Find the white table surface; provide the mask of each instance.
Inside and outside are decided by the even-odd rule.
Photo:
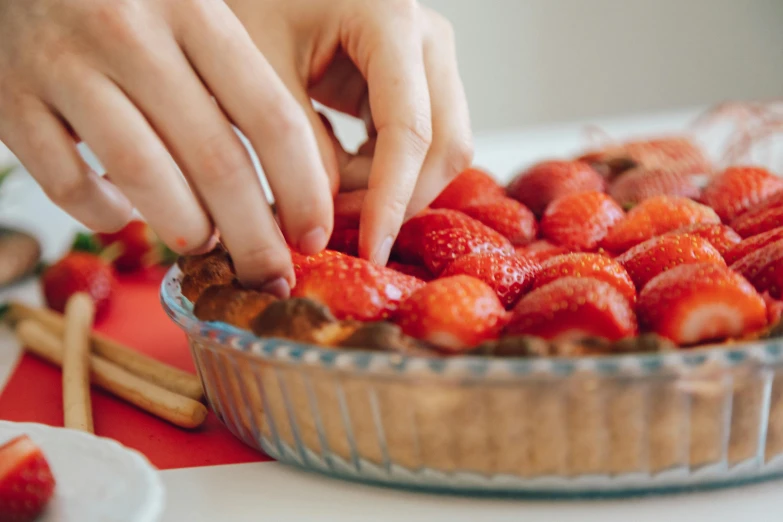
[[[599,522],[722,521],[783,522],[783,480],[731,490],[608,501],[529,501],[481,499],[414,493],[354,484],[304,472],[276,463],[257,463],[162,471],[162,476],[167,489],[167,507],[162,522],[265,521],[376,521],[380,522],[448,520],[454,522],[496,521]],[[476,163],[489,169],[502,179],[508,179],[519,167],[542,158],[576,152],[585,145],[584,122],[488,134],[476,137]],[[0,223],[12,223],[33,230],[43,239],[45,256],[52,259],[69,242],[76,223],[48,202],[39,190],[25,179],[16,179],[12,197],[0,198]],[[634,117],[598,122],[611,135],[619,138],[646,133],[658,134],[682,129],[698,111],[686,110],[676,113]],[[0,389],[13,368],[19,348],[7,332],[0,331]],[[354,127],[343,127],[342,136],[349,142],[358,140]],[[13,290],[28,299],[35,299],[35,290],[29,286]],[[8,297],[0,291],[0,301]]]

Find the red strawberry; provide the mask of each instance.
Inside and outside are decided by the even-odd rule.
[[[454,228],[454,229],[437,230],[427,234],[424,238],[422,244],[424,263],[428,270],[434,274],[440,274],[443,269],[454,260],[460,257],[472,253],[491,252],[511,255],[515,251],[506,238],[493,231],[493,235]]]
[[[686,197],[695,199],[699,196],[700,190],[694,183],[692,177],[680,172],[662,169],[648,169],[641,167],[637,167],[621,174],[610,186],[609,193],[622,207],[629,207],[652,197],[665,195]]]
[[[45,269],[41,277],[42,290],[48,307],[63,314],[67,302],[73,294],[82,292],[88,294],[95,303],[95,320],[98,321],[104,317],[110,308],[111,300],[117,286],[114,269],[101,257],[85,252],[70,252],[54,264]]]
[[[720,219],[712,209],[687,198],[670,196],[658,196],[644,201],[630,210],[625,217],[612,228],[601,243],[602,247],[611,253],[619,254],[640,243],[651,238],[691,224],[704,223],[720,224]]]
[[[783,320],[783,300],[774,299],[774,298],[770,296],[769,292],[764,292],[762,295],[767,308],[767,320],[769,325],[774,325]]]
[[[569,253],[568,249],[562,246],[553,244],[547,240],[537,240],[527,245],[515,248],[516,254],[526,257],[538,262],[544,261],[552,257],[564,254]]]
[[[422,251],[422,240],[430,232],[437,230],[460,228],[472,232],[477,232],[493,234],[499,234],[487,226],[459,211],[448,209],[441,209],[431,210],[427,209],[404,223],[399,233],[393,249],[394,255],[405,263],[416,264],[422,264],[423,260]]]
[[[513,305],[523,293],[527,292],[532,286],[535,272],[538,268],[538,264],[530,259],[515,255],[509,255],[494,253],[474,253],[457,258],[442,272],[441,277],[446,277],[462,274],[474,277],[488,284],[497,294],[502,304],[507,308]]]
[[[508,195],[525,205],[536,215],[540,216],[551,202],[560,197],[578,192],[591,191],[603,191],[605,187],[604,179],[587,163],[576,161],[546,161],[535,165],[517,175],[509,184],[507,188]]]
[[[326,260],[337,258],[347,257],[345,254],[331,250],[324,250],[316,254],[308,256],[299,253],[293,250],[290,250],[295,276],[297,281],[313,267]]]
[[[465,208],[462,211],[469,216],[483,223],[506,237],[515,245],[522,245],[530,243],[537,235],[537,225],[535,217],[529,209],[514,199],[504,197],[492,201]]]
[[[611,285],[617,290],[632,304],[636,301],[636,289],[633,282],[623,266],[615,260],[596,253],[572,253],[553,257],[542,263],[540,269],[535,275],[535,288],[539,288],[549,284],[554,281],[566,277],[591,278],[606,282]]]
[[[482,342],[497,338],[507,319],[507,313],[492,288],[482,281],[466,275],[457,275],[432,281],[416,291],[401,305],[396,315],[396,321],[407,335],[429,342],[445,351],[456,353],[473,347]]]
[[[754,251],[732,264],[731,268],[742,275],[760,292],[768,292],[774,298],[778,299],[783,298],[783,240],[778,240]]]
[[[599,192],[581,192],[564,196],[553,201],[547,208],[541,221],[541,229],[544,237],[571,250],[594,251],[612,227],[624,217],[624,211],[606,194]]]
[[[724,266],[714,263],[683,264],[664,272],[651,280],[640,293],[637,310],[641,324],[648,329],[681,345],[689,345],[738,337],[764,327],[767,321],[767,313],[764,300],[746,279]]]
[[[392,261],[388,263],[387,267],[403,274],[409,275],[426,282],[431,280],[435,277],[423,266],[405,264]]]
[[[725,266],[724,259],[711,243],[699,236],[667,234],[653,238],[633,247],[616,259],[624,266],[637,288],[641,289],[653,278],[663,272],[681,264],[713,262]]]
[[[0,447],[0,520],[7,522],[31,522],[36,519],[42,514],[52,497],[56,485],[56,481],[42,451],[28,436],[23,435],[13,439]]]
[[[411,293],[425,284],[418,279],[372,263],[362,259],[344,256],[324,260],[304,273],[292,291],[293,296],[313,299],[329,307],[337,319],[350,319],[368,321],[387,319]]]
[[[742,241],[742,238],[732,229],[726,225],[704,223],[691,225],[677,229],[668,234],[688,234],[700,237],[708,241],[724,256],[738,244]]]
[[[328,249],[343,253],[352,256],[358,256],[359,232],[358,228],[340,228],[334,230],[331,236],[327,246]]]
[[[512,316],[506,330],[507,335],[532,335],[552,340],[563,340],[587,337],[596,337],[605,338],[612,341],[634,335],[637,331],[636,319],[631,305],[626,297],[612,285],[603,281],[589,277],[563,277],[534,290],[519,301],[512,311]]]
[[[481,203],[505,196],[503,189],[491,175],[477,168],[469,168],[458,175],[441,193],[431,204],[431,208],[446,208],[460,210]]]
[[[755,236],[779,227],[783,226],[783,203],[779,206],[774,206],[760,213],[747,213],[742,215],[732,222],[731,226],[738,234],[744,238]]]
[[[121,272],[131,272],[159,264],[172,264],[177,256],[162,243],[147,223],[139,220],[134,220],[117,232],[111,233],[96,233],[95,236],[102,248],[117,248],[117,253],[113,262],[116,269]]]
[[[750,219],[759,215],[771,209],[783,206],[783,192],[777,192],[757,204],[750,207],[749,209],[738,216],[746,219]]]
[[[749,237],[743,240],[727,252],[724,256],[726,263],[730,265],[741,259],[752,252],[760,249],[771,243],[783,239],[783,227],[779,227],[758,235]]]
[[[730,222],[753,206],[767,199],[778,192],[783,191],[783,180],[761,167],[734,166],[728,168],[713,178],[704,190],[701,199],[703,203],[713,208],[722,220],[726,223]]]

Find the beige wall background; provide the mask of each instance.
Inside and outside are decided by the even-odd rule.
[[[474,130],[480,132],[542,123],[655,111],[708,104],[730,98],[752,98],[783,97],[783,0],[420,0],[451,20],[456,30],[460,67],[470,104]]]

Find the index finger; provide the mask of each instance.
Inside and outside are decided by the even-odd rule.
[[[430,100],[424,65],[422,41],[418,21],[418,8],[415,2],[370,3],[369,21],[359,19],[356,26],[349,29],[347,50],[367,80],[371,113],[377,130],[377,141],[360,222],[359,255],[381,265],[386,265],[393,242],[406,216],[407,208],[432,139]],[[387,8],[379,9],[380,4]]]

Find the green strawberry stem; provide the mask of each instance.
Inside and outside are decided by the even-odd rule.
[[[76,235],[71,247],[72,251],[91,253],[96,255],[100,254],[103,248],[96,236],[90,233],[82,232],[76,233]]]

